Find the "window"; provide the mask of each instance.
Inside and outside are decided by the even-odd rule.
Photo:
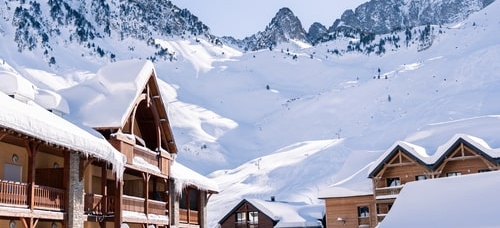
[[[459,172],[449,172],[445,175],[448,177],[455,176],[459,176],[462,174]]]
[[[188,190],[189,196],[189,209],[192,210],[198,210],[198,204],[199,192],[197,190],[189,188],[191,189]]]
[[[360,206],[362,207],[358,207],[358,217],[360,218],[364,218],[369,217],[369,210],[368,206]]]
[[[238,223],[242,223],[246,222],[246,212],[237,212],[236,215],[236,222]]]
[[[401,185],[399,177],[394,177],[396,178],[387,178],[387,187],[390,187],[397,186]]]
[[[253,212],[249,212],[249,219],[250,223],[255,224],[259,223],[258,222],[258,212],[256,211],[251,211]]]
[[[22,170],[22,166],[14,165],[6,163],[5,165],[4,163],[4,177],[3,179],[5,180],[17,182],[21,182]]]
[[[416,177],[415,175],[415,180],[418,181],[422,180],[426,180],[428,178],[424,175],[417,175]]]
[[[490,172],[492,170],[488,169],[480,169],[482,170],[478,170],[478,173]]]

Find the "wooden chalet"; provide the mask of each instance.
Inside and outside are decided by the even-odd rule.
[[[358,227],[363,226],[374,227],[385,218],[406,183],[431,179],[491,171],[500,169],[500,150],[491,148],[481,139],[469,135],[457,134],[431,156],[428,155],[424,148],[405,142],[397,142],[378,159],[374,163],[367,174],[371,181],[372,190],[363,194],[341,195],[332,193],[321,196],[325,201],[328,227]],[[360,216],[360,204],[368,208],[369,223],[361,223],[354,215],[357,210]],[[345,214],[345,211],[351,211],[351,215]],[[353,220],[358,220],[358,222],[349,222]],[[350,190],[355,192],[356,188]]]
[[[137,227],[206,227],[206,203],[209,195],[218,191],[217,187],[211,188],[186,185],[181,187],[182,191],[175,191],[179,188],[172,175],[172,167],[177,151],[164,103],[158,86],[155,69],[150,61],[130,60],[113,63],[100,69],[95,78],[87,83],[81,84],[62,92],[70,100],[79,104],[79,112],[70,118],[91,127],[102,134],[112,145],[126,157],[126,162],[123,178],[118,181],[112,177],[105,163],[89,158],[85,164],[85,194],[84,211],[86,216],[85,227]],[[183,208],[182,199],[189,197],[188,208]]]
[[[3,82],[0,88],[0,227],[19,228],[19,227],[30,228],[39,227],[43,228],[78,227],[79,219],[83,214],[75,214],[83,195],[82,169],[83,161],[90,159],[101,162],[107,168],[112,179],[120,178],[124,168],[125,157],[103,139],[99,138],[56,115],[52,111],[66,112],[66,109],[57,109],[57,105],[51,106],[48,110],[33,102],[35,98],[35,87],[20,76],[10,72],[0,72],[0,78]]]
[[[206,228],[206,205],[211,195],[219,191],[215,183],[174,161],[177,150],[157,81],[155,69],[150,61],[129,60],[111,64],[100,69],[94,78],[70,88],[60,91],[61,95],[45,90],[34,91],[38,89],[19,75],[12,72],[0,72],[0,79],[9,82],[11,86],[0,85],[0,227],[50,228],[137,227],[179,227]],[[68,103],[60,103],[62,97],[68,100],[73,112],[69,112]]]
[[[255,199],[244,199],[241,201],[222,218],[219,222],[220,228],[255,228],[292,227],[304,227],[319,228],[323,227],[322,221],[323,217],[323,208],[314,208],[314,206],[302,204],[282,202],[275,201],[273,197],[270,201],[267,201]],[[312,210],[314,215],[310,216],[301,215],[299,212],[301,208],[305,210]]]

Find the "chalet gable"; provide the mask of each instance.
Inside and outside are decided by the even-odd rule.
[[[308,205],[304,203],[299,203],[276,201],[268,201],[256,199],[244,199],[236,205],[233,209],[220,220],[221,227],[234,227],[235,222],[238,223],[236,213],[253,213],[254,215],[258,215],[258,224],[252,224],[261,227],[312,227],[322,227],[321,220],[324,215],[324,206]],[[231,221],[231,217],[234,221]]]
[[[498,149],[492,149],[481,139],[472,136],[464,135],[460,135],[455,136],[444,145],[438,149],[434,156],[435,161],[433,165],[433,170],[439,172],[451,162],[456,161],[461,161],[468,160],[477,159],[484,163],[486,166],[491,168],[500,165],[500,155]]]
[[[491,149],[486,142],[479,138],[463,134],[456,134],[446,143],[438,148],[434,155],[428,156],[424,148],[414,145],[410,143],[401,141],[396,143],[377,160],[376,160],[368,176],[373,179],[379,172],[387,167],[408,164],[412,162],[416,162],[424,166],[433,171],[440,172],[450,161],[459,160],[475,159],[476,158],[481,160],[488,166],[494,167],[500,165],[500,149]]]
[[[127,60],[113,63],[101,68],[92,79],[62,91],[63,96],[70,100],[72,111],[68,118],[74,122],[78,122],[97,130],[108,139],[114,134],[121,134],[130,135],[133,144],[145,147],[156,152],[167,151],[175,154],[177,150],[167,116],[167,112],[161,96],[157,81],[155,69],[151,61],[139,60]]]
[[[430,166],[429,157],[426,152],[424,148],[405,142],[400,141],[396,143],[388,150],[376,161],[372,167],[371,171],[369,173],[369,177],[372,178],[378,175],[382,171],[388,167],[403,166],[408,165],[419,164],[427,168]]]
[[[262,213],[267,219],[273,222],[273,227],[278,221],[274,217],[272,213],[271,213],[267,210],[262,211],[262,210],[247,199],[244,199],[241,201],[228,212],[219,222],[219,224],[222,224],[234,214],[238,212],[251,211],[257,211],[258,213]]]

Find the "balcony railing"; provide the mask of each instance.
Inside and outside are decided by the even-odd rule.
[[[389,196],[393,195],[395,196],[399,194],[404,185],[401,185],[397,186],[393,186],[389,187],[377,188],[375,189],[375,193],[377,197],[377,198],[381,196]]]
[[[158,162],[158,157],[156,153],[145,148],[140,148],[142,147],[135,146],[133,152],[134,150],[134,156],[140,157],[141,158],[149,164],[154,165],[152,166],[158,167],[159,163]]]
[[[64,190],[62,189],[55,188],[43,186],[35,185],[34,192],[35,198],[34,202],[35,208],[42,209],[53,210],[64,211]]]
[[[39,209],[55,211],[64,211],[64,189],[53,188],[45,186],[35,185],[34,188],[34,209]],[[16,182],[0,180],[0,204],[7,206],[16,207],[28,208],[28,184]]]
[[[180,223],[191,224],[199,224],[198,213],[198,211],[185,209],[179,209],[179,219]]]
[[[8,181],[2,181],[4,180],[0,181],[0,204],[5,205],[16,207],[28,207],[27,198],[27,186],[29,186],[25,183],[21,183]]]
[[[112,214],[114,211],[114,196],[103,197],[102,195],[94,194],[86,194],[84,204],[85,212],[88,214],[96,214],[100,215],[107,214]],[[145,199],[137,197],[123,195],[122,210],[144,213],[145,209],[144,205]],[[149,214],[163,215],[167,215],[167,203],[159,201],[152,200],[148,200],[148,208]],[[103,210],[107,204],[107,211]],[[105,201],[104,198],[108,198]],[[106,205],[103,204],[106,203]]]

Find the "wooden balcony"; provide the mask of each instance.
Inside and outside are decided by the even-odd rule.
[[[23,183],[0,180],[0,205],[4,206],[24,208],[29,208],[28,201],[28,189],[29,185],[27,183]],[[34,209],[46,210],[53,211],[64,211],[64,189],[53,188],[45,186],[35,185],[34,188]]]
[[[401,185],[397,186],[390,187],[376,188],[375,190],[375,194],[377,199],[381,199],[394,198],[399,194],[404,185]]]
[[[99,215],[114,214],[114,196],[103,197],[102,195],[94,194],[86,194],[84,201],[84,207],[85,213]],[[129,196],[123,195],[122,210],[131,211],[141,213],[145,213],[145,199],[139,197]],[[157,201],[153,200],[148,200],[148,210],[149,214],[163,215],[167,215],[168,211],[166,202]],[[106,208],[106,210],[103,209]]]
[[[145,148],[135,146],[133,150],[133,156],[142,158],[143,160],[152,165],[156,167],[159,167],[158,157],[157,153],[156,153]]]
[[[180,223],[189,224],[193,224],[198,225],[199,223],[199,218],[198,211],[185,209],[179,209],[179,219]]]

